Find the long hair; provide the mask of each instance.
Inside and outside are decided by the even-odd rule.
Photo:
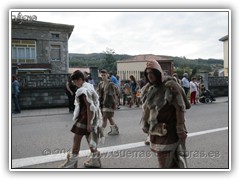
[[[130,79],[136,83],[136,79],[135,78],[133,75],[130,75]]]
[[[152,69],[153,73],[156,78],[156,83],[155,84],[156,86],[160,86],[162,83],[162,76],[161,72],[156,69]],[[149,80],[147,76],[147,70],[146,72],[147,68],[144,72],[144,76],[145,76],[147,82],[151,84],[152,84]]]
[[[17,76],[16,75],[12,75],[12,81],[13,81],[17,80]]]
[[[76,72],[75,70],[71,76],[71,80],[74,80],[83,79],[81,80],[85,81],[85,76],[80,70],[76,70]]]

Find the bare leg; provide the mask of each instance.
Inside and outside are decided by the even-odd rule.
[[[115,125],[115,123],[113,119],[113,117],[109,117],[109,119],[108,117],[110,125]]]
[[[84,166],[88,168],[90,167],[94,167],[99,168],[101,167],[101,162],[100,157],[101,159],[100,153],[97,149],[97,147],[93,148],[95,147],[91,147],[89,146],[91,152],[90,157],[89,159],[84,162]],[[88,142],[89,145],[89,135],[87,135],[86,138]]]
[[[106,112],[101,113],[103,114],[103,118],[102,116],[103,120],[102,127],[105,128],[106,128],[107,124],[107,119]]]
[[[78,154],[80,150],[80,146],[83,135],[80,135],[74,134],[73,143],[72,150],[72,154]]]
[[[79,155],[80,146],[83,135],[80,135],[74,134],[73,140],[72,153],[68,153],[67,156],[66,160],[61,166],[60,164],[60,168],[77,168],[78,164],[78,153]]]
[[[109,134],[107,135],[118,135],[119,134],[119,130],[117,125],[116,124],[113,119],[114,113],[114,112],[110,113],[109,114],[108,119],[110,123],[111,127],[111,131],[107,133]]]

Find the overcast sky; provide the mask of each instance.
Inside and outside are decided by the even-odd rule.
[[[74,25],[74,29],[69,41],[69,53],[96,53],[103,52],[107,48],[114,49],[116,54],[127,54],[131,55],[146,54],[177,56],[184,56],[191,59],[200,58],[208,59],[209,58],[223,59],[223,42],[219,41],[220,38],[228,34],[229,29],[228,24],[229,15],[227,11],[214,11],[210,12],[204,11],[194,11],[164,12],[159,10],[147,12],[115,12],[98,12],[94,11],[90,12],[74,12],[70,10],[70,12],[22,12],[22,15],[37,15],[37,20],[42,21],[65,24]]]

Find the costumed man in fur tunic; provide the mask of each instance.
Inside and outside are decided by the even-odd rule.
[[[85,76],[81,71],[77,70],[71,76],[72,80],[77,87],[79,87],[77,91],[76,90],[74,114],[73,118],[74,124],[71,130],[74,134],[72,150],[71,153],[68,153],[66,162],[59,167],[64,168],[77,168],[78,159],[78,155],[80,150],[81,141],[84,135],[85,136],[89,145],[91,153],[90,159],[84,162],[84,167],[90,167],[101,168],[100,153],[97,149],[97,145],[99,140],[103,139],[102,124],[102,115],[99,106],[99,97],[94,88],[92,84],[85,82]]]
[[[185,141],[187,137],[187,132],[185,126],[185,119],[184,114],[185,110],[190,108],[190,105],[185,95],[183,88],[171,77],[165,78],[163,72],[159,63],[155,60],[148,60],[144,74],[145,72],[146,79],[148,83],[141,89],[141,98],[143,110],[142,120],[143,126],[143,131],[150,135],[150,146],[151,150],[157,153],[159,168],[187,168],[185,150]]]
[[[99,97],[100,105],[103,117],[103,126],[102,124],[103,129],[105,129],[107,125],[107,121],[109,120],[111,129],[108,133],[108,135],[118,135],[119,133],[119,129],[115,122],[113,118],[114,116],[114,111],[116,110],[117,106],[117,100],[118,102],[117,93],[117,88],[114,83],[109,80],[108,78],[108,74],[106,70],[102,70],[100,71],[102,79],[102,80],[98,85],[97,91],[99,95]]]

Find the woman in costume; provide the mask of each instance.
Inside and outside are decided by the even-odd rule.
[[[90,159],[84,162],[84,166],[88,168],[88,167],[101,168],[100,153],[97,149],[98,141],[103,138],[102,125],[102,115],[99,106],[99,97],[94,88],[92,84],[86,82],[84,74],[78,70],[72,74],[71,78],[76,86],[80,88],[76,91],[75,102],[74,116],[73,118],[74,124],[71,130],[74,134],[72,150],[71,153],[68,153],[66,162],[59,168],[77,168],[78,159],[78,155],[80,150],[80,147],[83,136],[85,136],[89,145],[91,153],[90,155]]]
[[[143,131],[150,135],[150,146],[151,150],[157,153],[159,168],[187,168],[185,153],[185,141],[187,137],[187,132],[185,126],[185,119],[184,114],[185,110],[190,108],[190,105],[187,99],[183,89],[172,77],[164,77],[164,74],[160,65],[156,60],[148,60],[144,74],[145,72],[146,79],[148,83],[141,89],[141,98],[143,110],[142,120],[143,126]]]

